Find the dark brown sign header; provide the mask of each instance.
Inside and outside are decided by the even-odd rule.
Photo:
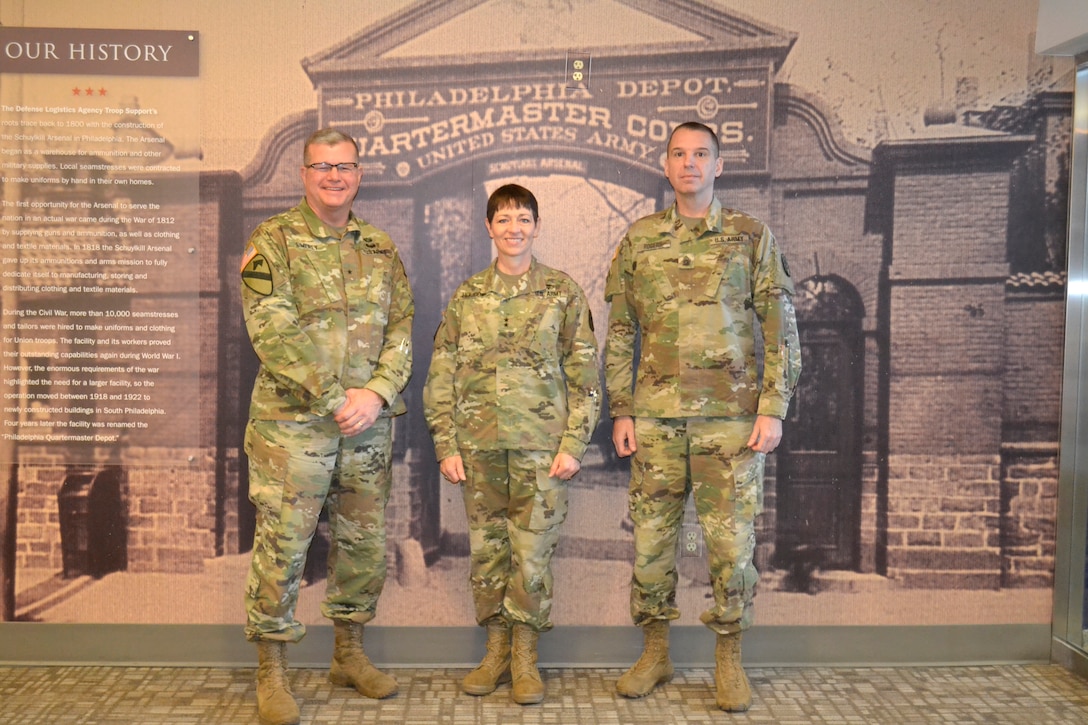
[[[726,173],[765,173],[769,167],[770,129],[773,82],[769,66],[747,67],[692,67],[664,77],[621,72],[597,72],[592,85],[518,78],[460,83],[435,82],[424,75],[398,84],[384,81],[369,84],[350,79],[345,84],[321,88],[322,123],[351,132],[359,145],[364,184],[383,184],[393,180],[409,182],[447,167],[453,162],[477,155],[494,159],[489,168],[494,175],[513,172],[548,171],[586,175],[592,159],[607,158],[660,173],[669,131],[683,121],[700,120],[717,134]],[[527,148],[542,149],[543,156],[525,153]]]
[[[0,27],[0,72],[4,73],[197,77],[199,73],[199,33],[194,31]]]

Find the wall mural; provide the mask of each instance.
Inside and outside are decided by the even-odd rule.
[[[672,202],[661,168],[665,137],[676,123],[698,119],[718,131],[726,163],[717,191],[722,202],[768,221],[786,252],[794,278],[805,368],[780,450],[771,458],[758,534],[756,625],[1031,623],[1050,621],[1065,277],[1064,243],[1072,68],[1029,53],[1036,15],[1015,2],[856,4],[841,18],[801,2],[605,0],[427,0],[350,13],[336,3],[335,18],[364,18],[321,29],[300,21],[298,9],[274,8],[265,21],[280,28],[307,28],[283,46],[234,44],[231,18],[193,10],[124,20],[200,29],[204,117],[197,135],[184,128],[172,145],[173,177],[199,181],[199,271],[181,294],[200,301],[189,357],[197,435],[92,450],[76,459],[63,447],[10,441],[3,451],[11,473],[3,527],[7,620],[53,622],[243,623],[241,596],[253,527],[240,444],[255,366],[241,323],[237,272],[245,239],[256,223],[298,202],[302,142],[317,126],[337,126],[359,140],[364,176],[354,212],[390,232],[405,262],[416,298],[414,377],[406,393],[409,412],[395,421],[395,489],[389,509],[389,578],[375,623],[389,626],[464,626],[474,621],[467,581],[467,528],[459,492],[440,479],[419,401],[439,316],[455,286],[492,259],[483,221],[487,194],[508,181],[529,186],[542,204],[538,258],[571,274],[587,292],[603,343],[604,279],[615,246],[631,221]],[[614,456],[607,419],[599,427],[577,478],[555,563],[556,625],[627,625],[631,545],[626,509],[627,462]],[[684,624],[695,624],[709,592],[701,535],[689,509],[679,594]],[[301,621],[319,625],[325,542],[318,536],[300,602]],[[16,0],[0,0],[2,24],[49,27],[48,17]],[[86,498],[86,517],[61,515],[77,486]],[[4,199],[49,198],[5,179]],[[221,81],[231,83],[238,104],[216,105]],[[13,91],[6,74],[4,92],[33,97],[34,78]],[[23,356],[17,341],[3,340],[3,355]],[[110,23],[109,10],[96,13],[95,27]]]

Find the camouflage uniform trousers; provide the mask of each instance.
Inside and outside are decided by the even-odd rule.
[[[748,629],[752,621],[752,606],[758,574],[754,566],[755,535],[754,520],[762,508],[762,486],[765,455],[746,448],[755,417],[738,418],[635,418],[637,448],[633,461],[628,505],[634,526],[635,557],[631,593],[631,611],[635,624],[640,626],[653,619],[672,620],[680,617],[676,602],[677,569],[676,565],[677,545],[688,494],[692,493],[706,546],[715,604],[700,619],[712,630],[723,635]]]
[[[321,612],[330,619],[365,623],[373,619],[386,574],[386,543],[385,510],[391,490],[392,420],[380,417],[369,429],[355,436],[342,437],[333,421],[303,422],[250,420],[246,430],[245,448],[250,460],[250,499],[258,509],[252,561],[246,587],[247,638],[297,642],[305,635],[305,628],[294,616],[307,552],[317,527],[322,507],[327,505],[330,541],[326,595]]]
[[[510,622],[521,622],[540,632],[551,629],[550,613],[552,604],[553,579],[550,562],[558,543],[560,527],[567,515],[568,492],[566,482],[547,476],[555,454],[548,451],[496,450],[463,451],[466,479],[462,486],[469,531],[471,555],[470,581],[478,623],[482,625],[497,617]]]

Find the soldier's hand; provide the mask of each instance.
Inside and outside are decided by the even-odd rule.
[[[555,456],[549,472],[549,477],[558,478],[564,481],[569,481],[581,468],[580,463],[577,459],[566,453],[560,452]]]
[[[759,415],[756,419],[751,436],[748,441],[747,446],[752,450],[765,453],[772,453],[782,439],[782,420],[771,416]]]
[[[617,455],[622,458],[630,456],[637,451],[637,445],[635,437],[634,420],[631,416],[619,416],[613,419],[613,427],[612,438]]]
[[[440,460],[440,473],[450,484],[458,484],[466,480],[462,456],[458,455],[454,455]]]
[[[334,413],[334,419],[338,425],[342,434],[347,436],[357,435],[372,426],[379,416],[385,402],[383,398],[373,391],[365,388],[350,388],[346,390],[348,401]]]

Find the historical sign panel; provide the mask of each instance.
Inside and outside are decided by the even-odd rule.
[[[679,123],[697,119],[717,131],[726,173],[762,173],[768,168],[772,84],[769,67],[705,68],[680,69],[667,76],[596,72],[592,84],[572,80],[577,70],[547,78],[528,77],[481,82],[434,81],[422,73],[394,84],[388,82],[364,83],[356,87],[338,84],[323,90],[323,122],[352,132],[358,140],[365,169],[364,183],[377,184],[419,178],[467,157],[494,157],[492,173],[569,173],[585,176],[596,159],[659,171],[668,133]]]

